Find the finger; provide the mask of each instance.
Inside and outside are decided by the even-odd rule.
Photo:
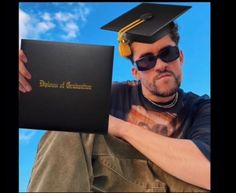
[[[26,68],[24,63],[20,60],[19,63],[19,70],[22,75],[28,79],[31,79],[31,75],[27,69]]]
[[[19,54],[19,58],[25,62],[23,63],[27,63],[27,59],[22,49],[21,51],[20,49]]]
[[[21,84],[20,82],[19,84],[19,90],[24,93],[26,92],[26,91],[22,85]]]
[[[30,84],[28,82],[23,76],[20,72],[19,75],[19,82],[25,90],[29,92],[30,90],[31,92],[32,88]]]

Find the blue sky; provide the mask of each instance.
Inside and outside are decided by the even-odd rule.
[[[115,49],[113,73],[113,81],[132,80],[131,69],[131,63],[118,55],[117,46],[117,33],[100,29],[100,27],[132,8],[140,3],[100,3],[19,3],[19,46],[21,38],[67,42],[76,42],[88,44],[113,45]],[[210,95],[210,3],[172,3],[182,5],[191,5],[192,8],[176,20],[180,29],[180,42],[179,47],[184,52],[185,60],[183,68],[183,81],[181,87],[187,92],[188,90],[200,95],[206,94]],[[19,191],[23,193],[26,189],[37,149],[38,142],[45,131],[19,129]]]

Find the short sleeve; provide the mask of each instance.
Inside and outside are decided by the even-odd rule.
[[[211,118],[210,103],[210,99],[204,99],[203,101],[199,102],[196,104],[197,106],[195,111],[193,115],[194,119],[193,118],[193,123],[187,134],[187,138],[192,140],[193,142],[200,150],[206,157],[209,161],[210,159],[210,144],[211,136],[210,138],[211,128],[211,121],[210,123]]]

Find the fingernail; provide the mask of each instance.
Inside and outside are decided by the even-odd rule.
[[[24,55],[23,59],[26,64],[28,62],[26,57]]]
[[[27,74],[27,78],[30,79],[31,79],[31,74]]]
[[[31,91],[32,88],[30,86],[26,86],[26,89],[28,92]]]

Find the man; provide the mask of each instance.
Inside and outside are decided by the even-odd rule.
[[[179,36],[177,25],[172,21],[190,7],[152,4],[143,3],[103,27],[103,29],[118,31],[119,49],[121,55],[130,59],[134,64],[131,72],[138,81],[131,81],[113,84],[112,91],[112,102],[109,123],[108,135],[85,134],[61,132],[47,132],[41,140],[38,148],[37,157],[29,184],[28,190],[34,192],[78,192],[82,191],[117,192],[198,192],[210,190],[210,99],[205,95],[201,97],[192,93],[186,93],[179,88],[182,80],[182,67],[184,60],[183,52],[178,47]],[[24,92],[31,91],[31,87],[27,81],[31,76],[24,64],[28,61],[21,50],[19,56],[19,91]]]

